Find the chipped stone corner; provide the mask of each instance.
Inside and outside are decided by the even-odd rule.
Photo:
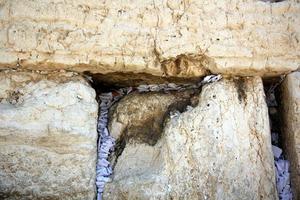
[[[212,68],[211,66],[215,65],[212,58],[210,58],[205,55],[198,55],[182,54],[175,57],[176,58],[171,58],[161,61],[161,66],[163,73],[163,75],[167,76],[182,77],[201,77],[210,74],[209,70],[207,69]]]

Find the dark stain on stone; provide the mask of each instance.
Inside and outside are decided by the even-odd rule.
[[[144,115],[147,118],[141,119],[143,123],[135,123],[132,121],[124,131],[121,136],[121,140],[125,140],[125,144],[128,143],[145,143],[149,145],[154,146],[161,137],[163,132],[164,127],[166,122],[169,118],[170,112],[176,110],[183,113],[186,109],[187,105],[192,105],[195,104],[191,101],[192,97],[198,96],[200,90],[188,90],[190,91],[178,92],[168,92],[176,97],[176,100],[171,103],[164,108],[158,109],[153,109],[149,108],[147,112],[152,112]],[[147,99],[151,95],[155,94],[157,92],[150,92],[145,94],[139,94],[140,98],[142,96],[144,97],[140,99]],[[117,104],[111,108],[110,112],[110,116],[117,110]],[[127,110],[127,114],[130,119],[131,115],[131,112],[137,112],[135,107],[132,111]],[[132,95],[137,95],[135,94],[131,94],[124,98],[128,98]],[[164,95],[170,95],[169,93]]]
[[[150,114],[148,119],[144,119],[142,124],[130,124],[123,132],[119,138],[116,142],[115,150],[109,157],[109,159],[112,164],[113,168],[116,164],[119,156],[121,155],[127,144],[132,143],[138,143],[136,144],[144,143],[153,146],[159,141],[162,136],[163,130],[169,118],[170,112],[176,110],[183,113],[186,109],[187,105],[195,106],[199,103],[194,100],[199,96],[200,90],[197,90],[189,90],[182,92],[167,92],[176,96],[176,101],[172,103],[162,110],[161,109],[153,110],[151,116]],[[151,92],[144,94],[139,94],[147,98],[148,95],[152,95],[160,92]],[[110,112],[112,117],[112,113],[116,111],[116,105],[112,106]],[[131,113],[128,111],[128,117],[131,118]],[[134,94],[129,95],[135,95]]]
[[[246,103],[247,94],[246,93],[247,86],[246,81],[244,77],[238,77],[240,78],[233,79],[233,81],[237,90],[238,98],[240,103],[244,102]]]
[[[136,126],[130,127],[131,128],[127,131],[126,129],[126,135],[125,137],[128,142],[140,143],[144,143],[154,146],[161,137],[162,133],[162,128],[161,124],[163,123],[163,117],[159,116],[156,118],[149,118],[148,120],[144,121],[144,125],[140,126]]]
[[[180,73],[180,69],[182,64],[181,65],[183,58],[182,60],[180,56],[178,59],[177,57],[174,63],[175,63],[175,70],[176,70],[175,74],[179,74]]]
[[[138,126],[132,126],[127,128],[129,129],[125,131],[125,138],[126,142],[145,143],[154,146],[160,138],[161,138],[166,119],[168,119],[171,111],[175,111],[176,110],[180,112],[184,112],[187,106],[192,104],[191,99],[191,97],[195,95],[195,91],[187,91],[185,92],[170,92],[174,94],[173,95],[177,96],[178,100],[169,105],[166,109],[167,110],[162,110],[155,114],[151,115],[151,117],[143,122],[143,124]]]

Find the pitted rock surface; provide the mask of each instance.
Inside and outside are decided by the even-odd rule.
[[[118,158],[114,170],[113,180],[104,187],[104,199],[226,199],[277,199],[274,169],[267,106],[265,102],[262,80],[258,77],[239,80],[225,79],[204,86],[199,96],[199,102],[195,108],[190,107],[182,113],[167,119],[160,138],[153,146],[146,143],[130,142],[126,144],[122,153]],[[237,87],[237,82],[244,82],[244,87]],[[128,114],[128,122],[133,115]],[[121,100],[119,107],[123,107]],[[147,108],[140,106],[142,110]],[[117,120],[113,117],[112,121]]]

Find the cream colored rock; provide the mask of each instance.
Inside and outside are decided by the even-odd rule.
[[[290,169],[291,171],[291,181],[293,192],[293,199],[299,199],[300,197],[300,136],[300,72],[295,72],[286,76],[286,78],[283,83],[281,87],[282,95],[281,104],[282,102],[282,111],[283,127],[282,127],[284,143],[284,150],[291,165]]]
[[[43,74],[25,72],[1,71],[0,76],[0,199],[95,199],[95,172],[97,144],[97,133],[96,129],[98,104],[95,100],[95,92],[84,79],[71,73],[63,73]]]
[[[171,118],[167,119],[160,139],[154,144],[148,144],[134,139],[126,143],[124,150],[117,160],[115,167],[113,181],[105,186],[104,199],[188,199],[277,199],[271,144],[267,106],[265,100],[262,82],[259,77],[252,78],[224,80],[204,86],[199,98],[199,104],[193,108],[189,107],[186,111],[178,115],[172,114]],[[139,122],[139,118],[128,113],[128,120]],[[149,103],[140,101],[140,109],[150,111],[141,105]],[[125,114],[120,112],[114,119]],[[161,96],[155,104],[160,105]],[[119,107],[126,104],[121,101]],[[144,134],[149,134],[146,130]]]
[[[160,1],[155,0],[133,1],[107,0],[103,1],[61,0],[47,0],[43,1],[33,0],[0,0],[0,66],[4,68],[19,65],[23,68],[40,69],[53,69],[62,68],[77,71],[88,71],[95,73],[125,72],[146,73],[158,76],[187,77],[201,76],[208,72],[238,75],[254,75],[269,76],[288,72],[297,69],[299,65],[300,45],[300,3],[296,0],[288,0],[277,3],[272,3],[255,0],[242,0],[228,1],[224,0]]]

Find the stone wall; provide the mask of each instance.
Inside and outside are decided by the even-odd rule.
[[[284,143],[284,148],[287,157],[290,162],[291,166],[291,181],[293,191],[294,199],[299,199],[300,197],[300,137],[300,72],[295,72],[288,75],[283,83],[281,87],[282,95],[281,101],[282,105],[282,115],[283,125],[282,127]]]
[[[288,0],[277,3],[273,3],[255,0],[242,0],[228,1],[224,0],[184,1],[155,0],[137,1],[114,1],[50,0],[41,1],[35,0],[0,0],[0,67],[5,68],[58,69],[65,69],[77,71],[89,71],[93,73],[127,72],[144,73],[160,76],[192,77],[201,76],[207,73],[216,73],[251,76],[252,75],[269,76],[282,74],[299,68],[300,4],[298,0]]]
[[[0,199],[95,199],[95,172],[97,144],[97,133],[96,129],[98,105],[95,99],[95,92],[83,78],[72,73],[59,73],[43,74],[15,71],[0,71]]]
[[[177,83],[198,82],[200,77],[210,74],[222,74],[225,80],[204,86],[203,90],[163,93],[135,94],[127,96],[111,109],[109,127],[111,133],[117,140],[117,150],[110,158],[115,168],[114,180],[106,186],[104,193],[105,199],[207,199],[277,199],[270,138],[269,121],[261,79],[289,73],[300,69],[300,0],[271,1],[265,0],[185,0],[181,1],[163,0],[89,0],[0,0],[0,199],[95,199],[95,173],[97,142],[97,133],[96,129],[98,105],[95,99],[95,91],[83,77],[88,74],[93,75],[95,89],[109,91],[111,87],[135,86],[141,84],[173,82]],[[288,76],[282,87],[285,148],[292,167],[292,185],[300,186],[299,175],[299,71]],[[299,191],[295,190],[295,198],[299,198]]]

